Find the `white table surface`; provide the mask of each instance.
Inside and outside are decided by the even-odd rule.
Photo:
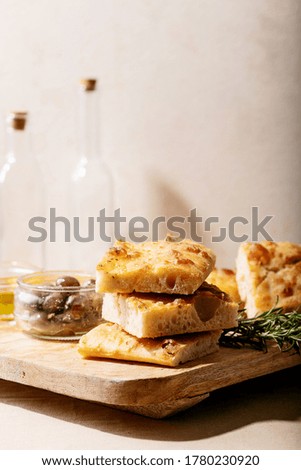
[[[293,449],[301,449],[301,365],[293,368],[217,391],[200,404],[178,415],[162,420],[156,420],[117,410],[27,386],[0,380],[0,406],[1,431],[0,449],[16,449],[76,449],[80,450],[99,449],[131,449],[135,450],[158,449]]]

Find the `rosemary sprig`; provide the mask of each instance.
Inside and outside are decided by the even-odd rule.
[[[293,349],[296,353],[300,354],[301,341],[301,312],[293,311],[285,314],[280,306],[279,308],[274,308],[259,315],[253,318],[246,318],[244,311],[239,311],[238,326],[230,329],[225,329],[222,334],[219,341],[222,346],[237,348],[241,348],[247,346],[266,352],[268,349],[268,342],[273,341],[277,343],[282,352],[286,352]]]

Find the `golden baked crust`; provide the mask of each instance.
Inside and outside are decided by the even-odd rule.
[[[206,280],[209,283],[215,285],[220,289],[228,294],[234,302],[241,303],[241,301],[238,290],[236,279],[236,275],[235,271],[229,269],[216,268],[215,267]]]
[[[101,293],[106,292],[116,293],[149,292],[175,294],[192,294],[202,283],[213,269],[215,261],[215,255],[209,248],[189,240],[183,240],[178,242],[165,240],[156,242],[146,242],[138,244],[118,241],[107,253],[97,267],[96,280],[96,290]]]
[[[237,282],[240,295],[243,301],[246,301],[246,307],[248,316],[253,317],[257,314],[270,309],[276,306],[283,307],[285,311],[299,309],[301,304],[301,245],[285,242],[270,242],[266,241],[259,243],[245,243],[240,246],[237,259]]]
[[[233,327],[237,325],[238,304],[232,301],[228,295],[216,287],[205,282],[193,295],[179,295],[135,293],[131,294],[105,293],[103,302],[102,315],[105,320],[119,324],[127,332],[139,338],[150,338],[214,330]]]
[[[173,338],[143,339],[139,339],[123,331],[118,325],[108,322],[103,322],[86,334],[82,336],[79,342],[78,350],[81,355],[85,357],[95,357],[134,361],[151,363],[174,367],[182,363],[197,359],[218,350],[218,340],[222,331],[208,332],[204,333],[178,336]]]

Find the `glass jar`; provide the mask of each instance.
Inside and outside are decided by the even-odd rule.
[[[17,286],[17,280],[20,276],[37,271],[39,268],[31,265],[19,263],[15,261],[11,262],[1,262],[0,265],[0,321],[12,321],[14,318],[14,296],[15,290]]]
[[[97,325],[101,322],[102,295],[95,292],[95,278],[90,274],[71,271],[44,271],[24,276],[19,279],[15,295],[15,315],[16,323],[23,331],[32,335],[46,339],[69,340],[76,339]]]

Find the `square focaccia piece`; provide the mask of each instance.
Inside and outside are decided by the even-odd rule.
[[[144,294],[140,293],[128,294],[114,294],[108,293],[104,295],[102,315],[105,320],[119,324],[127,332],[139,338],[152,338],[164,336],[199,332],[233,327],[237,325],[237,318],[238,304],[233,302],[227,295],[214,286],[204,283],[193,295]]]
[[[236,275],[239,292],[242,300],[246,302],[246,309],[248,317],[253,317],[276,306],[283,307],[284,311],[287,311],[300,309],[301,301],[301,245],[285,242],[274,242],[264,241],[260,243],[245,243],[240,246],[237,259],[237,271]]]
[[[222,331],[217,331],[188,335],[181,335],[177,337],[169,337],[153,339],[139,339],[127,333],[114,323],[104,322],[99,325],[80,338],[78,349],[80,354],[86,358],[92,357],[131,361],[144,362],[173,367],[183,363],[201,358],[218,350],[218,341]]]
[[[191,295],[202,283],[213,269],[215,262],[215,254],[208,248],[198,243],[187,240],[177,242],[164,240],[156,242],[146,242],[138,244],[118,241],[107,253],[97,267],[96,274],[96,291],[102,293],[106,292],[115,293],[148,292]]]

